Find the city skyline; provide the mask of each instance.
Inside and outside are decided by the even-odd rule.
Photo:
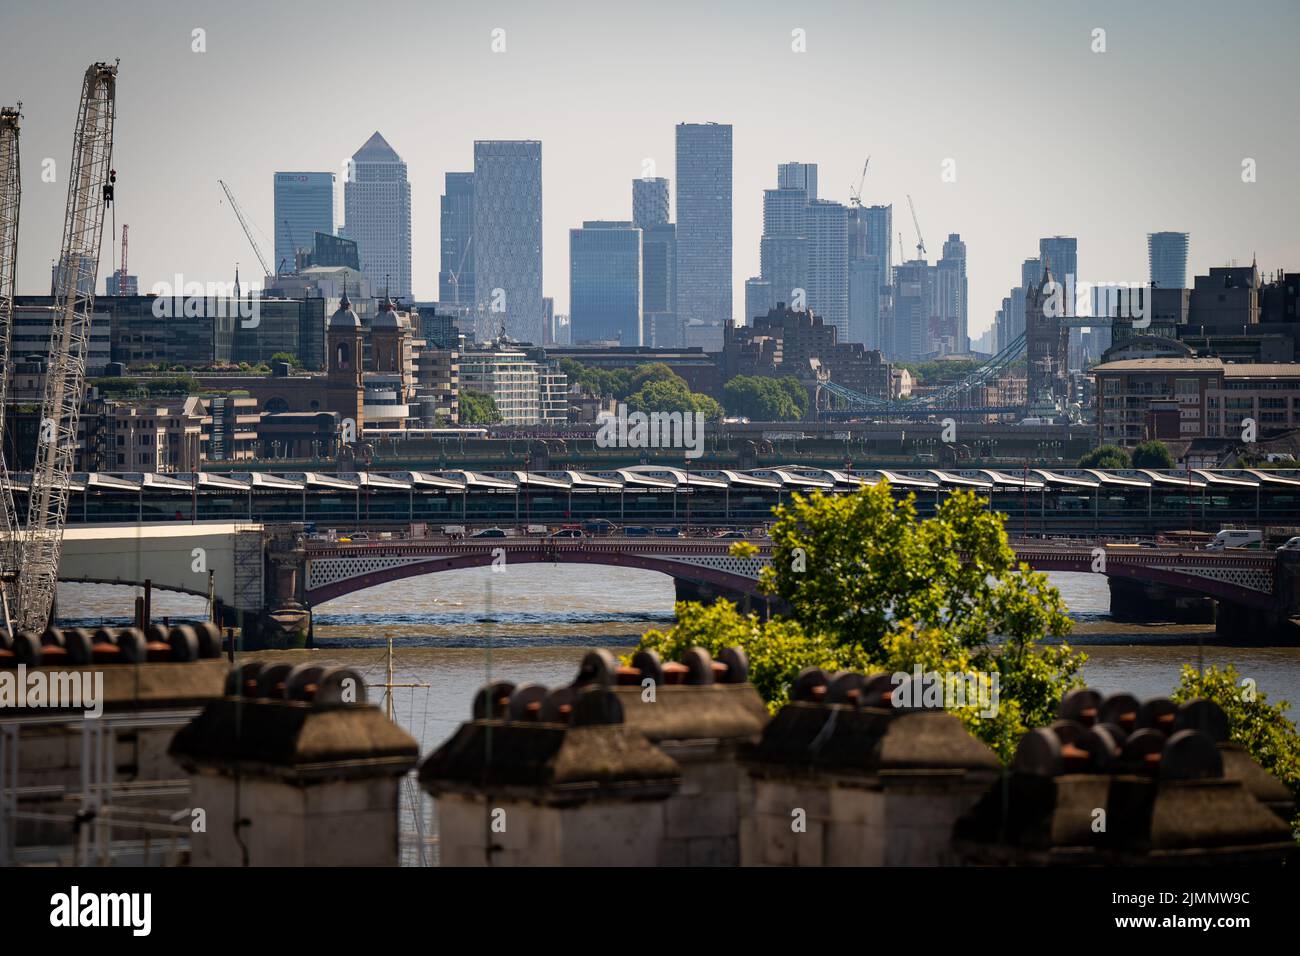
[[[215,183],[224,177],[259,230],[274,234],[271,176],[278,169],[334,170],[340,184],[343,160],[376,129],[396,145],[411,174],[413,297],[436,298],[439,266],[438,209],[445,173],[469,169],[475,139],[540,139],[546,146],[543,292],[567,314],[568,230],[587,220],[631,218],[626,180],[642,176],[647,157],[677,196],[673,141],[675,123],[714,121],[734,127],[732,315],[740,319],[745,279],[758,273],[761,197],[774,165],[794,159],[820,165],[819,197],[846,204],[866,154],[873,156],[862,203],[899,205],[912,193],[931,257],[950,232],[968,244],[969,335],[979,337],[1040,237],[1075,235],[1091,281],[1143,281],[1147,273],[1146,234],[1172,228],[1192,234],[1189,276],[1235,259],[1271,270],[1300,262],[1300,241],[1288,225],[1300,211],[1297,189],[1283,171],[1298,139],[1288,124],[1248,118],[1223,129],[1221,119],[1247,90],[1261,118],[1283,109],[1296,69],[1280,50],[1298,14],[1290,4],[1260,4],[1257,21],[1281,26],[1270,31],[1228,30],[1237,20],[1209,4],[1122,6],[1027,16],[1034,8],[1017,2],[971,12],[951,3],[868,14],[840,4],[804,14],[758,8],[742,22],[731,13],[667,4],[661,22],[641,23],[614,43],[576,10],[571,22],[551,24],[540,11],[509,3],[488,17],[391,3],[386,13],[409,23],[390,54],[415,54],[438,29],[455,38],[443,63],[474,95],[430,100],[375,71],[322,68],[319,84],[302,106],[314,119],[308,131],[280,116],[286,106],[257,96],[313,52],[328,65],[338,40],[327,24],[338,4],[258,10],[259,36],[249,38],[243,24],[253,6],[237,3],[195,17],[163,5],[127,26],[110,17],[94,37],[63,44],[57,15],[40,9],[5,11],[5,26],[33,39],[0,65],[3,99],[23,102],[24,213],[18,272],[20,293],[43,291],[57,248],[78,63],[100,56],[121,55],[117,228],[131,224],[131,268],[144,290],[179,271],[202,281],[252,275],[253,254]],[[607,77],[575,110],[565,78],[536,72],[557,57],[581,58]],[[672,50],[676,69],[657,73],[655,83],[614,71],[628,51]],[[1036,64],[1078,88],[1070,116],[1060,116],[1048,89],[1024,79]],[[987,68],[996,50],[1015,50],[1019,73]],[[101,283],[117,260],[106,238],[99,271]],[[1107,53],[1092,53],[1092,30],[1107,29]],[[895,218],[906,247],[916,242],[909,217]],[[791,30],[806,30],[807,53],[791,51]],[[934,122],[909,126],[901,117],[925,109]],[[1257,182],[1242,183],[1242,161],[1256,160]],[[506,51],[492,53],[492,29],[505,28]],[[158,130],[188,149],[157,150]],[[195,28],[205,29],[206,52],[191,51]],[[54,159],[55,184],[40,179],[45,159]],[[943,163],[955,160],[956,182],[943,182]],[[964,95],[951,97],[948,81],[962,75]],[[1153,72],[1171,81],[1155,89],[1142,81]],[[877,76],[899,80],[872,92]]]

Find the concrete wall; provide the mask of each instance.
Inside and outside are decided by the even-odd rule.
[[[244,853],[238,840],[231,838],[236,820],[252,821],[238,831],[247,850],[248,866],[393,866],[399,863],[398,777],[326,781],[300,787],[271,779],[244,777],[238,781],[232,777],[203,771],[192,778],[192,805],[206,810],[206,831],[192,835],[192,865],[205,866],[244,866]]]
[[[235,590],[235,544],[238,531],[260,531],[262,526],[230,523],[208,523],[194,524],[179,521],[172,523],[148,523],[140,525],[70,525],[65,533],[59,572],[60,580],[78,580],[140,584],[150,579],[156,587],[207,595],[209,569],[213,572],[216,595],[229,607],[240,607]],[[246,609],[260,610],[260,593],[258,602]],[[260,591],[260,565],[257,579]]]
[[[446,793],[438,797],[440,861],[443,866],[489,866],[484,846],[486,835],[491,834],[491,866],[653,866],[671,863],[662,852],[667,825],[664,801],[613,802],[604,800],[573,807],[554,806],[516,798],[494,798],[489,806],[481,796]],[[498,829],[492,829],[493,812],[500,811]]]

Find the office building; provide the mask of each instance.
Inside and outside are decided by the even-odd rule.
[[[460,355],[459,381],[461,393],[472,391],[491,396],[495,401],[504,425],[560,424],[567,419],[567,405],[559,399],[567,390],[567,376],[558,370],[558,363],[540,361],[535,351],[501,345],[493,348],[468,350]]]
[[[751,277],[746,280],[745,287],[745,311],[743,325],[751,325],[755,318],[766,315],[775,305],[771,283],[761,277]]]
[[[710,123],[677,125],[676,132],[677,315],[683,326],[683,345],[718,350],[722,344],[724,324],[732,318],[732,127],[726,124]]]
[[[572,342],[615,342],[625,346],[642,345],[641,304],[641,282],[642,232],[629,221],[586,221],[581,229],[570,229],[570,317]]]
[[[1153,287],[1163,289],[1187,289],[1187,268],[1189,241],[1189,233],[1164,231],[1148,234],[1149,280]]]
[[[123,295],[134,296],[139,295],[139,283],[138,276],[125,274],[125,276],[119,268],[105,278],[105,294],[111,296]]]
[[[797,162],[778,164],[778,189],[795,189],[803,191],[808,202],[818,201],[818,168],[817,164]]]
[[[643,177],[632,181],[632,191],[633,225],[643,230],[651,226],[663,224],[669,222],[669,187],[667,178]]]
[[[806,212],[808,244],[808,287],[807,306],[827,324],[834,327],[842,341],[848,341],[848,208],[841,204],[824,200],[809,201]]]
[[[847,341],[862,343],[872,349],[884,349],[886,337],[884,326],[891,299],[892,256],[891,251],[892,205],[866,206],[856,205],[849,208],[848,219],[849,241],[848,268],[849,275],[848,328]]]
[[[411,298],[411,198],[406,165],[382,136],[377,132],[353,155],[344,189],[345,219],[343,235],[357,243],[362,270],[377,289],[384,289],[392,296],[409,302]]]
[[[441,303],[453,305],[470,304],[475,302],[473,233],[474,225],[474,177],[472,172],[448,172],[445,176],[445,190],[440,201],[440,262],[438,299]]]
[[[968,325],[968,291],[966,271],[966,247],[959,234],[952,233],[943,245],[942,256],[937,265],[938,331],[938,350],[940,354],[963,353],[969,351]]]
[[[543,341],[542,240],[542,149],[540,141],[476,141],[474,145],[474,212],[475,310],[488,318],[493,329],[503,329],[514,340],[539,344]]]
[[[275,172],[274,177],[274,262],[271,266],[277,274],[296,269],[299,250],[314,250],[316,232],[332,236],[335,230],[334,174],[329,172]]]
[[[658,347],[680,347],[682,343],[681,324],[675,311],[676,299],[676,226],[668,221],[642,227],[642,343]]]

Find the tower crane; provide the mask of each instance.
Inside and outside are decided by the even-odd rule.
[[[465,261],[473,240],[472,234],[466,243],[456,270],[449,274],[454,287],[454,303],[459,306],[459,279],[464,267]]]
[[[856,190],[851,185],[850,190],[850,206],[861,206],[861,193],[870,160],[870,155],[866,159]]]
[[[64,265],[56,293],[35,460],[31,477],[21,571],[17,580],[18,604],[15,626],[32,630],[45,629],[53,608],[76,449],[78,418],[85,391],[85,366],[106,208],[113,202],[115,175],[112,160],[117,63],[97,62],[88,67],[84,76],[72,154],[60,263]]]
[[[911,195],[909,193],[907,196],[914,224],[914,228],[917,235],[917,256],[919,260],[925,260],[927,252],[921,232]]]
[[[264,276],[270,276],[274,275],[254,238],[248,222],[228,185],[222,179],[218,181],[223,190],[262,268]]]
[[[1,622],[7,631],[12,631],[11,613],[17,606],[16,582],[22,553],[21,532],[5,457],[5,417],[12,345],[12,331],[21,190],[19,143],[21,104],[0,109],[0,513],[0,610]]]
[[[120,265],[118,276],[118,295],[125,295],[127,277],[128,261],[128,237],[129,225],[124,223],[121,233],[121,242]]]

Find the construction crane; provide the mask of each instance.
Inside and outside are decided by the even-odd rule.
[[[222,188],[257,258],[265,276],[270,276],[274,275],[260,249],[255,241],[249,224],[234,196],[227,184],[222,180],[217,180]]]
[[[927,252],[921,232],[911,195],[909,193],[907,197],[917,236],[917,258],[925,261]]]
[[[5,417],[10,367],[21,189],[19,138],[22,103],[0,109],[0,513],[0,535],[4,536],[0,544],[0,623],[12,634],[11,613],[17,606],[16,582],[22,554],[21,531],[6,463],[5,446]]]
[[[121,235],[120,267],[118,272],[117,287],[117,295],[126,295],[126,282],[128,263],[128,235],[129,225],[124,224],[122,228]]]
[[[85,389],[85,368],[105,214],[114,197],[115,172],[112,163],[117,63],[95,62],[85,71],[73,147],[60,263],[62,267],[51,318],[52,328],[34,465],[32,469],[22,563],[17,583],[18,603],[15,626],[31,630],[44,630],[52,615],[77,442],[77,424]]]
[[[861,193],[870,160],[870,156],[868,156],[865,162],[856,190],[851,185],[850,190],[850,206],[861,206]]]
[[[459,306],[459,279],[469,250],[472,244],[473,236],[471,235],[467,241],[458,265],[456,270],[449,274],[454,288],[454,303]]]

